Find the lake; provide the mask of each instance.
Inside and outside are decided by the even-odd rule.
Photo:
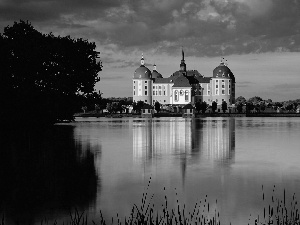
[[[210,204],[210,212],[219,212],[220,224],[253,224],[258,215],[262,216],[264,208],[270,204],[272,197],[283,200],[285,192],[286,201],[290,202],[293,194],[300,195],[300,118],[245,118],[155,118],[151,119],[131,118],[77,118],[75,122],[67,124],[58,124],[51,130],[41,137],[26,137],[19,141],[19,136],[9,141],[15,143],[9,152],[2,153],[0,164],[2,185],[0,189],[0,197],[2,201],[0,208],[5,217],[6,224],[39,224],[43,220],[50,222],[57,220],[59,224],[70,219],[69,213],[76,209],[88,215],[89,223],[93,220],[98,224],[100,219],[100,209],[107,222],[117,215],[123,221],[124,216],[129,217],[133,205],[141,206],[143,193],[147,193],[147,200],[154,209],[161,212],[166,199],[169,208],[185,207],[187,212],[192,212],[196,203],[201,207]]]

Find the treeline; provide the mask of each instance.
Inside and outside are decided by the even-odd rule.
[[[98,92],[94,92],[90,94],[83,96],[81,96],[81,107],[77,109],[77,113],[83,112],[84,113],[103,113],[104,109],[111,113],[113,113],[121,112],[119,113],[126,112],[127,108],[133,104],[132,98],[123,97],[122,99],[121,97],[117,98],[113,97],[109,98],[102,98],[102,94],[99,90]]]
[[[1,63],[0,72],[0,97],[2,110],[0,112],[1,124],[9,124],[9,126],[39,126],[52,124],[58,121],[73,119],[73,114],[83,105],[82,101],[90,98],[89,96],[95,93],[94,86],[100,79],[98,74],[101,70],[102,66],[98,58],[99,52],[97,52],[95,43],[80,39],[74,39],[69,36],[64,37],[58,36],[54,36],[52,33],[44,34],[36,30],[29,22],[21,21],[4,28],[4,32],[0,36],[0,59]]]
[[[274,102],[270,99],[264,100],[260,97],[256,96],[249,98],[248,100],[242,96],[240,96],[236,98],[235,107],[236,105],[238,111],[242,111],[244,106],[246,106],[248,111],[249,110],[253,110],[260,111],[258,112],[264,111],[269,108],[269,109],[276,110],[285,110],[291,112],[296,112],[300,107],[300,99],[284,101],[282,102]]]

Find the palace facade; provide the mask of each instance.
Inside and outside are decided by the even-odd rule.
[[[224,101],[226,101],[228,105],[234,104],[235,96],[235,77],[224,61],[222,60],[219,66],[214,69],[212,77],[205,77],[196,70],[187,70],[184,56],[184,52],[182,49],[182,57],[179,70],[175,72],[169,77],[165,78],[157,71],[156,65],[155,64],[152,73],[145,65],[145,61],[142,55],[141,66],[135,70],[133,78],[133,102],[142,101],[148,104],[152,105],[157,101],[161,104],[184,105],[189,103],[193,104],[198,101],[204,101],[210,105],[211,105],[214,100],[219,106]]]

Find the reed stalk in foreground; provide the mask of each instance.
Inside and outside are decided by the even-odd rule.
[[[187,213],[184,204],[181,208],[177,199],[177,208],[169,209],[167,196],[165,196],[165,200],[162,211],[157,212],[154,211],[154,204],[150,204],[153,198],[153,194],[150,198],[150,201],[147,201],[149,184],[148,183],[147,191],[143,193],[142,202],[141,206],[134,205],[130,215],[122,221],[118,216],[112,219],[109,223],[105,221],[101,212],[100,213],[100,224],[103,225],[115,224],[119,225],[123,224],[128,225],[169,225],[173,224],[180,225],[187,225],[191,224],[200,225],[219,225],[221,224],[219,211],[218,213],[216,209],[210,210],[210,205],[206,198],[198,203],[196,203],[192,211]],[[292,199],[288,204],[286,201],[286,192],[284,189],[283,199],[277,198],[275,194],[275,185],[272,194],[269,205],[266,201],[264,190],[262,185],[262,197],[264,205],[267,203],[263,208],[261,215],[257,215],[255,219],[251,222],[250,221],[246,222],[246,218],[244,224],[252,225],[300,225],[300,217],[298,204],[295,193],[292,195]],[[76,221],[74,218],[70,224],[75,225],[82,225],[87,224],[87,219],[83,215],[76,212]]]
[[[72,225],[85,225],[89,224],[110,225],[116,224],[119,225],[123,224],[126,225],[185,225],[193,224],[198,225],[221,225],[220,215],[216,208],[212,210],[206,196],[204,201],[198,201],[191,212],[187,212],[185,205],[181,207],[177,198],[176,203],[177,207],[169,208],[167,196],[165,195],[161,211],[155,211],[154,203],[152,203],[154,194],[149,199],[148,193],[150,182],[150,180],[145,191],[142,196],[142,202],[140,206],[134,204],[134,205],[129,216],[122,219],[119,218],[118,214],[109,221],[105,220],[101,211],[100,212],[99,222],[95,224],[94,220],[88,221],[87,215],[83,212],[81,213],[76,210],[72,213],[70,213],[70,218],[69,222],[61,224]],[[252,225],[300,225],[300,219],[299,208],[295,193],[293,194],[290,202],[286,203],[286,192],[284,189],[283,199],[277,198],[275,194],[275,185],[270,200],[266,200],[263,185],[262,188],[262,197],[264,205],[266,204],[260,214],[255,217],[252,222],[249,217],[248,224],[245,217],[245,224]],[[0,225],[5,225],[5,220],[3,216]],[[50,224],[46,219],[39,224]],[[58,225],[57,220],[52,224]],[[217,201],[215,203],[217,206]]]

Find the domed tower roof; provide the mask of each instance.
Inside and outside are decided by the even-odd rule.
[[[225,64],[222,60],[220,64],[220,65],[213,70],[213,78],[229,78],[234,80],[234,76],[230,69],[228,68],[227,64]]]
[[[141,65],[141,66],[136,69],[134,73],[133,79],[150,79],[152,76],[151,72],[144,64],[144,59],[142,54]]]
[[[163,77],[156,69],[156,65],[155,64],[153,65],[154,67],[152,74],[152,78],[163,78]]]

